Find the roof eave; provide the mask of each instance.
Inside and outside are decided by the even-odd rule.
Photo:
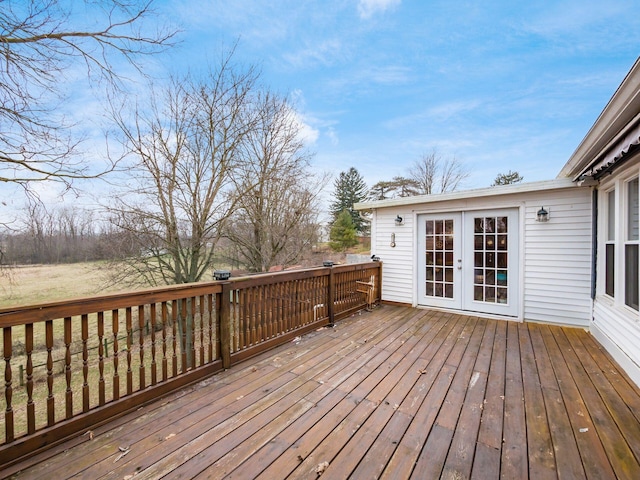
[[[462,199],[509,195],[539,191],[545,191],[578,187],[575,183],[569,179],[565,178],[559,178],[551,180],[513,184],[509,185],[489,187],[438,194],[425,195],[397,198],[367,202],[359,202],[354,205],[354,210],[368,210],[372,209],[403,206],[428,203],[443,202]]]
[[[557,176],[557,178],[570,178],[576,181],[588,169],[590,165],[604,155],[614,142],[626,133],[628,128],[632,127],[634,119],[640,110],[640,56],[636,61],[616,91],[581,142]]]

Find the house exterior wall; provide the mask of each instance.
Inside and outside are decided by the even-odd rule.
[[[597,286],[593,312],[593,320],[590,330],[627,372],[636,383],[640,386],[640,313],[625,304],[624,274],[627,261],[624,257],[624,245],[627,234],[627,218],[629,212],[625,209],[626,187],[629,181],[640,176],[640,156],[638,156],[601,182],[598,189],[598,251]],[[615,196],[615,207],[613,211],[615,215],[615,235],[617,239],[615,263],[615,294],[609,295],[605,292],[606,286],[605,248],[608,239],[607,210],[608,194],[611,190]]]
[[[540,192],[529,196],[526,200],[524,220],[524,320],[571,325],[588,326],[591,318],[592,230],[591,189],[587,187],[550,192]],[[535,220],[537,211],[542,205],[550,211],[550,220],[544,224]]]
[[[520,319],[569,325],[588,326],[591,318],[591,234],[591,188],[571,188],[449,200],[442,202],[434,202],[378,208],[374,211],[374,221],[372,225],[372,253],[380,257],[383,262],[382,299],[417,306],[417,269],[418,262],[416,222],[419,214],[510,208],[518,207],[520,214]],[[550,211],[550,222],[540,223],[535,221],[536,213],[542,205]],[[396,225],[394,220],[398,214],[403,217],[403,225]],[[395,235],[395,247],[390,246]]]

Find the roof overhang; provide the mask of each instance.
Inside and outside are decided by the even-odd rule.
[[[501,186],[497,186],[440,194],[424,195],[396,198],[376,201],[355,203],[354,210],[366,210],[382,208],[441,202],[474,198],[491,197],[509,195],[515,195],[525,193],[573,188],[577,188],[578,185],[568,178],[558,178],[552,180],[514,184]]]
[[[611,169],[633,153],[640,143],[640,58],[638,58],[629,72],[589,131],[558,175],[558,178],[570,178],[575,181],[588,177],[595,177]]]

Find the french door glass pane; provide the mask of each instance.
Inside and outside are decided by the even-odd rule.
[[[425,296],[431,296],[449,298],[453,298],[454,256],[453,248],[454,244],[454,224],[453,220],[448,219],[439,219],[437,220],[426,220],[425,231],[425,261],[426,269]]]
[[[508,279],[507,275],[508,257],[508,226],[507,217],[474,217],[474,300],[482,302],[508,304]]]

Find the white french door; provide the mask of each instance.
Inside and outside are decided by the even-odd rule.
[[[518,316],[519,303],[519,266],[518,209],[502,209],[481,211],[422,215],[418,216],[418,259],[420,267],[418,273],[418,304],[510,316]]]
[[[462,300],[461,279],[462,260],[460,254],[462,234],[461,227],[461,213],[452,214],[432,215],[420,215],[418,223],[418,235],[419,263],[420,267],[418,271],[419,304],[450,308],[460,309]]]

